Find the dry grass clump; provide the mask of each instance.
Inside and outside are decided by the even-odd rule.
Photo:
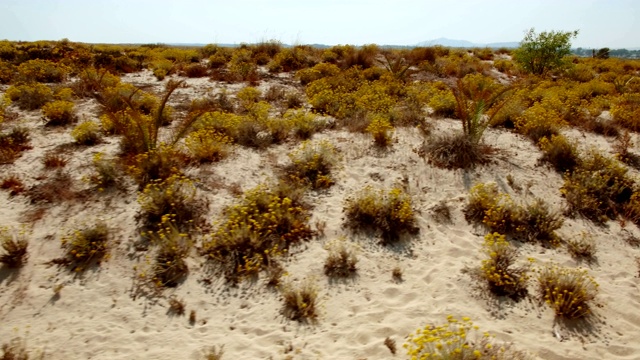
[[[160,225],[160,229],[156,232],[144,233],[151,238],[152,242],[158,245],[158,249],[155,256],[155,261],[152,267],[150,276],[145,272],[140,273],[138,276],[140,280],[147,280],[158,289],[166,287],[176,287],[182,282],[189,272],[188,266],[185,261],[189,254],[193,246],[193,242],[188,234],[181,232],[171,221],[170,217],[165,217]]]
[[[24,233],[16,234],[12,234],[8,228],[0,228],[0,245],[4,251],[4,252],[0,254],[0,263],[10,268],[17,268],[22,266],[26,261],[28,257],[28,250],[27,252],[28,242]]]
[[[85,227],[70,234],[62,238],[62,246],[65,251],[65,261],[55,261],[61,263],[65,262],[70,265],[75,272],[82,272],[92,265],[97,264],[108,257],[108,243],[110,230],[104,222],[99,222],[95,225]]]
[[[434,138],[427,139],[423,145],[423,151],[428,156],[429,162],[439,167],[449,169],[468,169],[478,165],[488,164],[491,160],[490,155],[496,151],[493,148],[485,144],[472,141],[468,136],[463,133],[449,133],[442,135],[432,137]]]
[[[616,160],[604,156],[592,150],[587,156],[583,158],[579,167],[571,173],[565,174],[561,192],[567,201],[569,214],[579,214],[596,223],[603,223],[609,219],[615,219],[618,214],[623,214],[626,206],[630,204],[633,194],[637,188],[634,182],[627,174],[628,170]]]
[[[516,300],[521,298],[527,294],[527,283],[528,279],[526,267],[517,267],[513,265],[517,259],[518,252],[510,243],[506,241],[505,236],[497,233],[485,235],[485,241],[483,245],[483,252],[488,258],[482,261],[482,265],[479,273],[480,277],[488,283],[488,288],[491,293],[500,296],[507,296]]]
[[[196,187],[192,180],[183,176],[178,175],[174,175],[164,180],[155,180],[150,182],[138,196],[138,201],[141,207],[138,217],[141,220],[144,227],[152,229],[158,226],[162,221],[167,216],[173,224],[183,231],[194,228],[198,226],[205,207],[205,203],[196,197]]]
[[[587,274],[586,270],[570,268],[562,268],[555,265],[549,265],[539,270],[538,278],[539,290],[544,300],[549,306],[553,308],[557,316],[562,318],[571,319],[583,318],[591,313],[591,303],[597,294],[599,285],[595,282],[593,278]]]
[[[595,257],[596,251],[596,244],[593,238],[590,234],[583,232],[581,235],[573,239],[567,241],[567,248],[570,254],[575,258],[589,262],[593,261]]]
[[[96,186],[99,191],[115,188],[120,184],[121,178],[120,171],[114,160],[106,159],[102,153],[96,153],[93,157],[92,163],[94,170],[92,174],[88,176],[87,180]]]
[[[579,157],[577,149],[577,144],[568,140],[563,135],[551,135],[551,139],[544,137],[540,140],[539,145],[543,153],[543,155],[539,161],[548,163],[557,171],[563,174],[568,171],[573,171],[579,163]]]
[[[28,354],[24,340],[16,338],[7,343],[3,343],[1,348],[2,352],[2,356],[0,356],[0,360],[29,360],[29,354]]]
[[[399,188],[394,188],[389,190],[379,189],[377,190],[368,185],[354,197],[347,199],[343,210],[346,215],[346,225],[353,230],[373,230],[380,233],[384,243],[390,243],[396,241],[404,234],[416,234],[419,230],[412,205],[410,196]]]
[[[314,233],[308,223],[309,213],[307,207],[302,201],[303,190],[280,182],[277,186],[269,187],[265,185],[261,185],[246,192],[239,202],[225,209],[224,213],[225,219],[204,243],[202,249],[203,254],[220,264],[223,272],[229,281],[235,282],[246,276],[254,276],[262,270],[269,268],[269,264],[276,262],[278,257],[286,253],[289,247],[312,237]]]
[[[205,353],[203,357],[203,360],[221,360],[223,355],[224,355],[224,346],[223,346],[218,347],[214,346],[205,351]]]
[[[299,148],[288,154],[291,164],[284,169],[287,176],[287,180],[296,183],[308,185],[314,189],[330,188],[335,182],[332,176],[332,170],[336,167],[340,157],[335,148],[329,141],[324,140],[313,142],[307,141],[303,142]]]
[[[45,168],[49,169],[53,169],[65,167],[67,163],[67,159],[59,153],[49,152],[42,158],[42,162]]]
[[[517,205],[508,194],[499,192],[496,183],[484,184],[480,183],[471,189],[469,200],[464,210],[465,216],[468,221],[485,224],[491,231],[516,237],[525,241],[539,241],[553,246],[557,245],[559,240],[555,232],[563,225],[563,220],[559,213],[550,210],[547,204],[541,199],[537,199],[525,206]]]
[[[355,251],[352,246],[347,244],[345,239],[339,239],[328,243],[326,247],[329,253],[324,264],[324,274],[331,278],[347,278],[355,274],[357,270],[357,264],[358,260]]]
[[[174,314],[180,316],[184,315],[186,310],[186,306],[185,301],[174,296],[171,296],[168,301],[169,307],[168,312],[172,314]]]
[[[480,336],[478,329],[467,316],[459,320],[449,314],[447,318],[447,323],[439,326],[429,325],[417,330],[415,334],[410,334],[404,346],[407,350],[408,356],[413,359],[470,360],[528,360],[533,358],[528,354],[514,349],[509,343],[496,343],[487,331]]]
[[[12,164],[21,154],[24,151],[32,148],[29,144],[30,137],[28,128],[14,127],[9,133],[0,133],[0,164]]]
[[[297,286],[290,283],[283,286],[281,291],[283,298],[283,307],[282,312],[284,316],[292,320],[303,322],[314,322],[318,316],[318,289],[314,283],[310,280],[307,279]]]
[[[640,156],[628,150],[632,148],[634,145],[631,139],[631,137],[628,131],[626,131],[617,137],[616,140],[612,146],[616,157],[618,160],[636,169],[640,169]]]
[[[384,341],[384,345],[388,348],[392,355],[395,355],[397,352],[396,341],[390,338],[391,337],[386,337]]]
[[[10,174],[0,180],[0,189],[9,191],[9,196],[14,196],[22,193],[26,190],[23,182],[18,176],[14,174]]]
[[[67,201],[77,199],[83,195],[74,190],[73,180],[69,174],[58,170],[56,173],[45,181],[40,182],[28,189],[27,194],[33,203],[58,203],[62,201]]]

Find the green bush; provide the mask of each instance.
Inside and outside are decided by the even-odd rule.
[[[564,57],[571,53],[571,39],[578,35],[578,30],[570,32],[558,31],[543,32],[536,34],[534,29],[530,28],[520,43],[520,47],[514,51],[514,59],[525,71],[539,75],[544,74],[552,70],[559,69],[568,65]]]

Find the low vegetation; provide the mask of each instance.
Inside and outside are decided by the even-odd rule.
[[[545,302],[555,311],[556,316],[561,318],[572,319],[584,318],[592,313],[593,301],[597,295],[599,286],[591,276],[585,270],[572,268],[564,268],[553,265],[548,265],[540,269],[537,277],[540,294]]]
[[[0,245],[3,251],[0,255],[0,263],[9,268],[19,268],[27,261],[28,255],[28,242],[24,233],[15,233],[7,228],[0,228]]]
[[[58,262],[64,263],[70,266],[73,271],[78,272],[82,272],[86,270],[94,264],[99,264],[108,257],[110,230],[104,222],[99,222],[95,225],[82,227],[81,229],[76,230],[62,238],[62,246],[65,252],[65,257]]]

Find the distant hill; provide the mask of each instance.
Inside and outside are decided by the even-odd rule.
[[[499,48],[503,47],[508,48],[515,48],[519,47],[519,42],[500,42],[483,44],[479,43],[475,43],[465,40],[459,40],[444,38],[440,38],[432,40],[424,41],[416,44],[415,46],[421,47],[426,46],[433,46],[438,45],[446,47],[461,48],[482,48],[486,47],[493,48]]]

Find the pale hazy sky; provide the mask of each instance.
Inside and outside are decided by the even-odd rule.
[[[442,37],[482,43],[521,40],[526,29],[534,26],[537,31],[552,30],[581,30],[578,38],[573,41],[573,47],[640,47],[640,0],[386,0],[209,0],[0,0],[0,39],[19,40],[59,40],[66,37],[72,41],[100,43],[250,43],[273,39],[286,43],[309,44],[313,43],[358,45],[367,43],[407,45]]]

